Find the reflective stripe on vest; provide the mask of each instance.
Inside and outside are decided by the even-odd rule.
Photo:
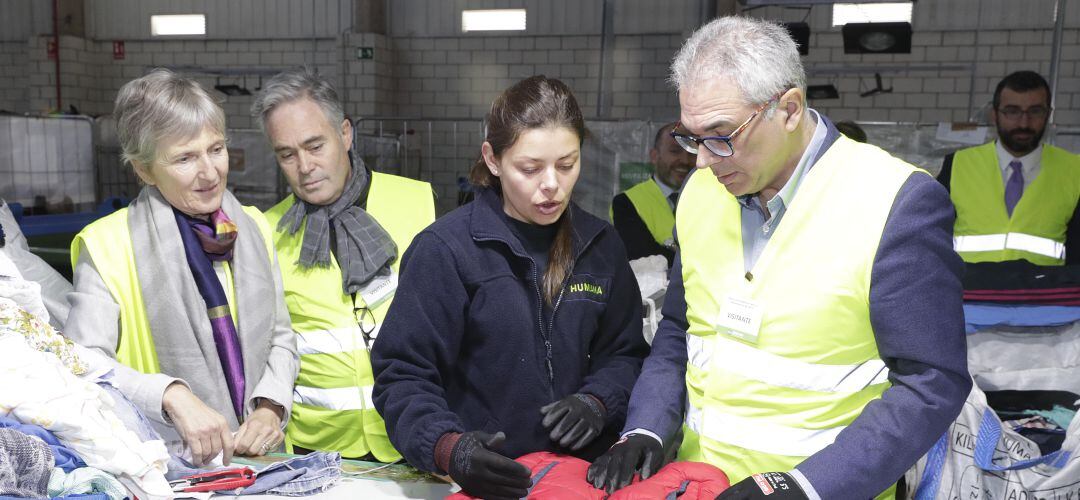
[[[1066,254],[1066,248],[1064,243],[1055,241],[1051,239],[1022,233],[1013,232],[1004,234],[966,235],[954,237],[954,249],[958,252],[980,252],[1001,251],[1009,249],[1022,251],[1040,255],[1064,261]]]
[[[316,388],[297,385],[294,389],[294,402],[314,406],[340,411],[355,411],[375,408],[372,397],[373,386],[333,388]]]
[[[734,483],[756,472],[788,470],[829,444],[860,415],[865,405],[876,399],[889,387],[888,371],[879,356],[869,314],[870,275],[880,239],[897,193],[911,176],[927,174],[879,149],[840,137],[806,174],[782,221],[752,269],[753,281],[747,281],[742,255],[741,207],[736,199],[709,172],[694,172],[683,189],[677,218],[688,326],[687,389],[688,393],[687,434],[679,454],[681,460],[705,461],[722,468]],[[719,333],[714,323],[729,295],[760,304],[761,324],[755,343]]]
[[[855,365],[832,365],[808,363],[768,353],[721,335],[707,337],[688,336],[688,352],[690,363],[700,369],[715,369],[729,372],[744,378],[755,380],[771,385],[811,391],[840,393],[860,391],[870,386],[887,382],[889,371],[881,359],[872,359]]]
[[[374,410],[370,394],[374,379],[363,334],[358,326],[352,297],[342,292],[341,270],[332,254],[329,267],[301,268],[297,265],[307,221],[294,235],[282,230],[275,233],[275,243],[293,329],[297,334],[300,365],[291,420],[286,430],[287,445],[314,449],[339,452],[348,457],[361,457],[371,452],[381,462],[397,461],[401,456],[390,443],[381,417]],[[372,176],[366,210],[389,234],[397,246],[399,258],[390,265],[397,273],[401,255],[419,232],[434,220],[434,202],[430,184],[376,172]],[[266,213],[274,228],[296,199],[291,195]],[[376,338],[391,302],[391,298],[370,310],[376,326],[370,337]],[[355,307],[365,306],[362,296],[357,293]]]
[[[765,423],[758,419],[745,418],[721,412],[713,408],[699,409],[691,406],[687,411],[686,426],[701,436],[717,441],[768,454],[781,455],[809,456],[833,443],[836,437],[847,426],[841,426],[824,429],[806,429]]]
[[[1022,259],[1041,265],[1060,265],[1064,263],[1066,230],[1080,198],[1080,157],[1059,148],[1047,144],[1043,145],[1038,175],[1029,182],[1010,216],[1004,205],[1004,184],[995,143],[988,143],[980,146],[959,150],[954,155],[950,186],[950,196],[956,208],[957,215],[954,225],[954,248],[966,262],[993,262]]]
[[[345,327],[336,329],[305,331],[296,331],[298,351],[299,355],[326,354],[333,354],[350,352],[360,349],[366,349],[363,339],[363,333],[359,327]],[[376,338],[381,327],[381,323],[377,323],[371,336]]]

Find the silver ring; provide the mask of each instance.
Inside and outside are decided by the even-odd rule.
[[[272,446],[272,445],[271,441],[265,441],[261,447],[261,450],[264,454],[268,452]]]

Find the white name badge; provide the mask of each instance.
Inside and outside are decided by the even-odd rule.
[[[728,334],[756,344],[762,319],[762,305],[750,300],[732,296],[727,296],[722,305],[720,314],[716,322],[716,328],[718,332]]]
[[[374,309],[387,300],[392,297],[398,286],[398,275],[392,268],[388,274],[381,274],[374,277],[369,281],[365,287],[358,292],[369,309]]]

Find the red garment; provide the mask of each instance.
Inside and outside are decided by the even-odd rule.
[[[675,462],[665,466],[657,473],[646,480],[636,482],[610,495],[609,500],[652,500],[663,499],[694,500],[713,500],[731,485],[725,472],[712,465],[698,462]]]
[[[533,500],[602,500],[606,498],[613,500],[663,500],[682,490],[676,497],[680,500],[712,500],[729,486],[728,478],[720,469],[708,464],[692,462],[680,462],[669,464],[645,481],[638,481],[608,497],[604,491],[594,488],[586,479],[589,462],[574,457],[559,455],[548,452],[536,452],[521,457],[516,460],[530,469],[535,484],[527,497]],[[449,496],[446,500],[475,500],[472,496],[462,492]]]
[[[586,479],[587,471],[590,463],[576,457],[560,455],[548,452],[535,452],[520,457],[515,460],[530,469],[534,484],[528,495],[528,499],[547,500],[603,500],[606,496],[605,491],[594,488]],[[446,500],[472,500],[477,499],[462,492],[453,495],[448,496]],[[543,475],[538,482],[537,477],[542,473]]]
[[[1023,289],[991,289],[965,290],[963,297],[965,301],[1002,302],[1021,304],[1044,305],[1060,305],[1071,306],[1080,305],[1080,287],[1060,287],[1058,288]]]

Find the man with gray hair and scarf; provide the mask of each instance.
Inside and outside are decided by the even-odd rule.
[[[389,442],[384,423],[371,401],[373,378],[368,356],[396,290],[399,257],[417,233],[434,220],[434,200],[428,183],[370,171],[353,150],[353,129],[329,80],[306,68],[281,72],[264,85],[252,105],[252,114],[266,136],[293,193],[265,214],[275,230],[274,240],[283,276],[285,293],[301,359],[290,423],[286,430],[286,447],[297,454],[313,450],[340,452],[345,457],[392,462],[402,458]]]
[[[679,459],[711,463],[725,471],[734,485],[717,499],[840,499],[893,498],[896,481],[935,443],[958,414],[972,385],[967,371],[960,275],[963,264],[952,248],[953,209],[944,188],[927,173],[875,147],[842,137],[832,122],[806,105],[805,76],[795,44],[781,25],[749,18],[724,16],[694,32],[673,60],[671,77],[678,90],[682,119],[671,135],[696,158],[696,168],[684,184],[677,209],[675,235],[678,242],[661,323],[630,400],[623,438],[591,466],[587,476],[597,487],[622,488],[637,473],[647,477],[662,465],[664,448],[678,445]]]

